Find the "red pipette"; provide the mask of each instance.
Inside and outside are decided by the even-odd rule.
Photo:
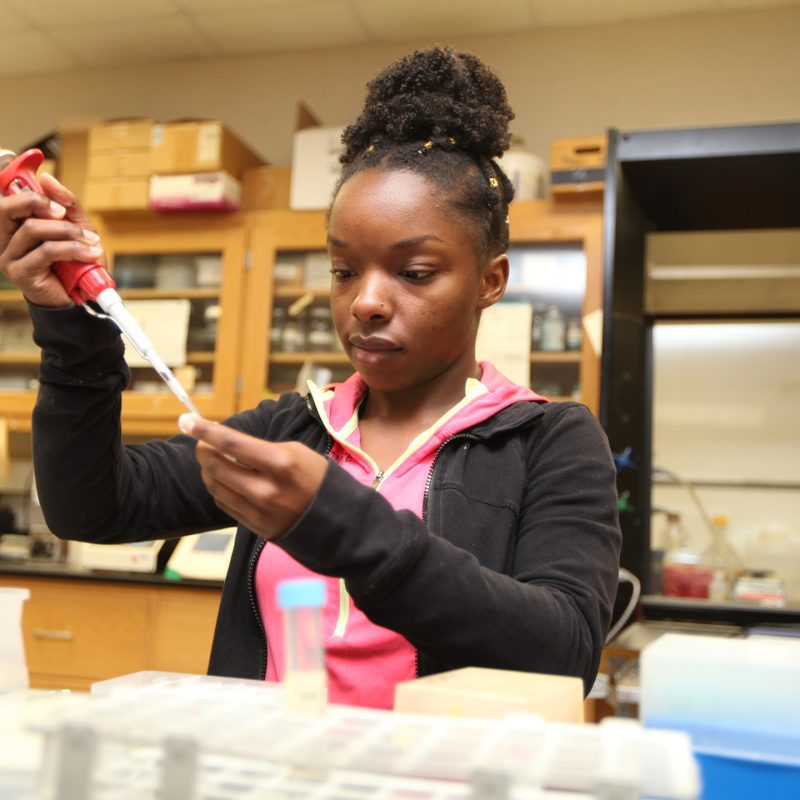
[[[134,347],[152,366],[179,400],[193,413],[200,414],[191,399],[169,368],[157,354],[152,343],[124,305],[121,296],[116,292],[114,280],[101,264],[71,261],[55,263],[52,268],[70,298],[89,313],[99,316],[106,316],[113,320]],[[0,194],[9,195],[30,191],[41,194],[42,190],[35,175],[44,158],[39,149],[29,149],[17,157],[10,151],[0,151],[0,164],[7,162],[0,172]],[[99,314],[87,305],[87,300],[96,303],[106,314]]]

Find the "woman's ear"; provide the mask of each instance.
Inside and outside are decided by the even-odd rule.
[[[509,274],[509,262],[506,253],[489,260],[484,267],[479,288],[478,309],[484,309],[498,302],[504,294]]]

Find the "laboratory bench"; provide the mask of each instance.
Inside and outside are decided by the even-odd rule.
[[[223,582],[204,580],[170,580],[161,575],[116,571],[91,571],[66,564],[28,561],[0,561],[0,587],[22,587],[30,590],[30,598],[23,606],[23,631],[31,687],[39,689],[65,689],[86,690],[96,681],[143,670],[205,674]]]

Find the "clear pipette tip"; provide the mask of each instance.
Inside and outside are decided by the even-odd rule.
[[[155,370],[162,378],[173,393],[191,413],[202,416],[189,395],[168,367],[164,367],[163,371],[153,364]]]

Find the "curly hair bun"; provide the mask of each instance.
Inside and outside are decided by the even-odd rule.
[[[370,82],[363,110],[357,121],[345,129],[342,139],[346,149],[341,159],[344,164],[350,163],[371,144],[398,144],[431,140],[450,144],[463,151],[485,158],[499,157],[509,146],[510,138],[508,123],[515,115],[508,104],[504,86],[496,75],[473,54],[455,52],[450,48],[438,47],[424,51],[417,51],[393,63]]]

